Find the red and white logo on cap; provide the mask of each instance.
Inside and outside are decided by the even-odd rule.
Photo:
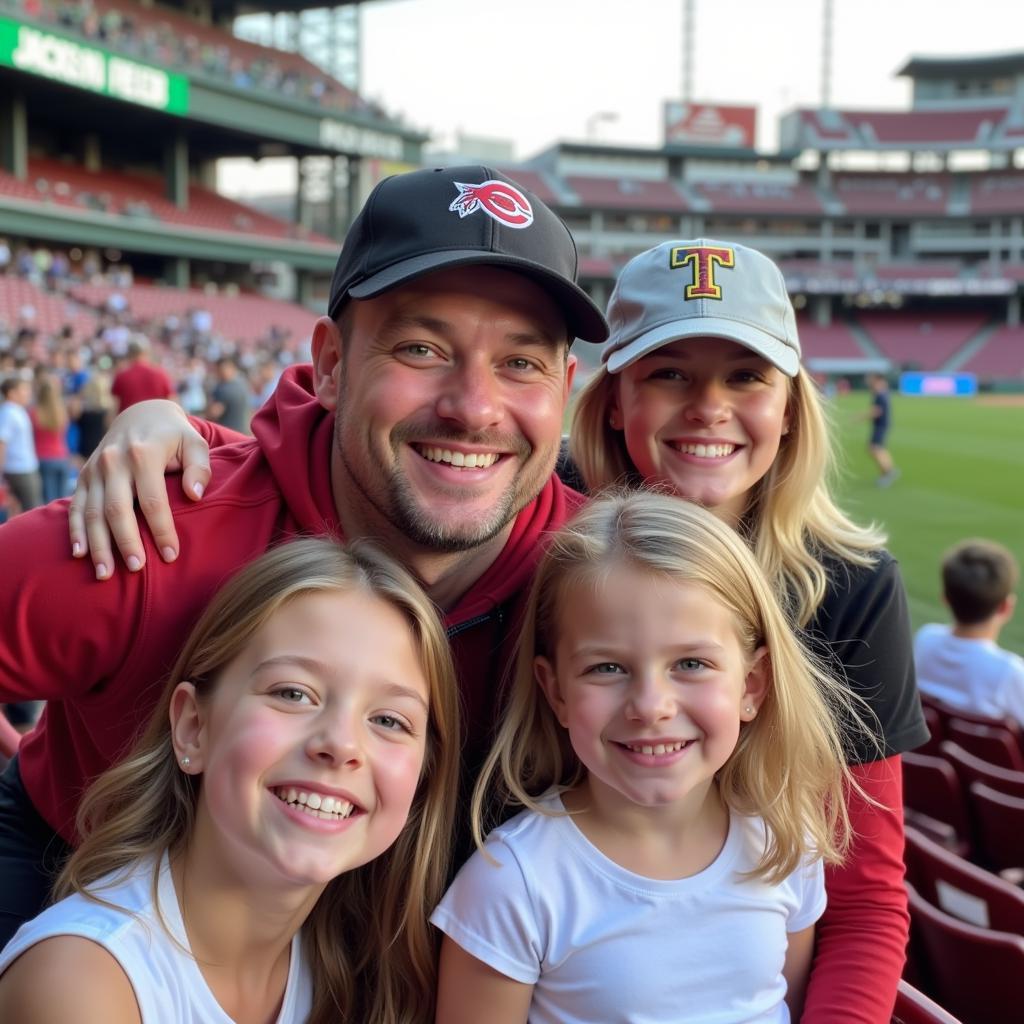
[[[457,212],[461,219],[481,210],[495,220],[507,226],[518,229],[525,228],[533,224],[534,216],[530,202],[519,189],[507,182],[492,179],[479,184],[452,182],[460,191],[449,207],[450,212]]]

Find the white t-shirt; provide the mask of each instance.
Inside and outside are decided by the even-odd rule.
[[[915,636],[914,655],[919,686],[922,691],[956,707],[994,717],[1011,716],[1024,726],[1024,659],[989,640],[958,637],[952,634],[950,625],[929,624],[922,627]]]
[[[166,855],[162,856],[157,898],[166,929],[157,918],[152,907],[152,861],[98,881],[92,889],[123,910],[105,906],[77,894],[65,898],[22,926],[0,954],[0,975],[23,952],[44,939],[59,935],[77,935],[98,943],[116,958],[132,985],[141,1013],[142,1024],[234,1024],[215,999],[191,953]],[[285,993],[276,1024],[304,1024],[312,1008],[312,979],[298,933],[293,939]]]
[[[4,462],[0,467],[0,471],[14,474],[31,473],[39,469],[34,442],[32,422],[27,410],[17,402],[9,401],[0,401],[0,442],[6,444]]]
[[[430,920],[463,949],[509,978],[534,985],[529,1024],[730,1024],[789,1021],[783,967],[788,934],[811,926],[825,910],[824,872],[820,860],[808,863],[779,885],[737,877],[755,865],[765,847],[764,821],[732,814],[725,846],[714,862],[695,876],[669,881],[647,879],[622,868],[594,847],[567,815],[550,816],[524,811],[489,835],[484,848],[500,865],[492,864],[478,851],[461,870]],[[545,804],[558,811],[564,810],[558,797],[547,797]]]

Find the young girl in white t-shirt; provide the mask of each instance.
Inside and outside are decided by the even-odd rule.
[[[447,880],[459,745],[454,675],[444,630],[434,607],[407,572],[368,545],[341,546],[325,538],[286,542],[244,569],[221,590],[197,624],[171,672],[160,706],[128,758],[99,777],[82,802],[78,823],[83,839],[57,883],[58,902],[21,928],[0,955],[0,1021],[54,1022],[250,1024],[425,1023],[430,1020],[436,972],[436,943],[427,919]]]
[[[498,820],[512,807],[526,809],[493,831],[453,882],[431,919],[443,932],[437,1024],[594,1024],[730,1024],[797,1019],[813,950],[815,922],[825,907],[822,861],[839,861],[850,838],[843,787],[850,784],[836,717],[860,720],[845,690],[813,664],[796,640],[752,555],[738,534],[705,510],[664,495],[640,494],[599,498],[553,538],[535,577],[509,709],[474,795],[474,826],[480,843],[486,809]]]

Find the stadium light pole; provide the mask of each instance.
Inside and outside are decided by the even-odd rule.
[[[692,98],[692,84],[694,57],[694,0],[683,0],[682,19],[682,100],[689,103]]]
[[[828,109],[831,104],[832,45],[833,7],[833,0],[823,0],[822,60],[821,75],[821,103],[823,109]]]

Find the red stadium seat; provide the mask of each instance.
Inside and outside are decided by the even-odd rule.
[[[930,995],[964,1024],[1019,1024],[1024,1010],[1020,980],[1024,974],[1024,937],[980,928],[964,923],[934,907],[908,884],[912,932],[927,961]]]
[[[1018,772],[993,765],[969,753],[957,744],[944,739],[940,744],[940,751],[943,758],[951,764],[965,789],[973,782],[981,782],[1001,793],[1024,799],[1024,772]]]
[[[1024,799],[1003,794],[980,782],[970,784],[970,802],[976,825],[978,854],[995,871],[1024,867]]]
[[[940,821],[904,805],[903,813],[905,826],[914,828],[936,844],[958,856],[963,857],[967,851],[965,845],[959,838],[954,828],[946,822]]]
[[[963,1024],[960,1021],[906,981],[901,979],[892,1018],[892,1024]]]
[[[1020,747],[1024,752],[1024,730],[1016,720],[1008,716],[997,717],[971,711],[967,709],[944,701],[921,691],[921,702],[923,708],[930,708],[939,713],[944,725],[951,719],[957,719],[971,724],[1003,728],[1011,734]]]
[[[972,828],[965,790],[952,766],[943,758],[914,753],[907,753],[902,756],[904,799],[905,807],[951,826],[958,840],[953,851],[962,856],[968,857],[973,851]]]
[[[915,753],[939,756],[939,744],[945,738],[944,723],[944,718],[938,709],[922,700],[922,712],[929,730],[930,738],[927,742],[916,749]]]
[[[982,724],[952,716],[945,721],[945,737],[963,748],[969,753],[993,765],[1018,772],[1024,772],[1024,759],[1018,737],[1019,731],[1010,728],[999,720],[993,720],[992,724]]]
[[[928,902],[954,917],[978,927],[1024,935],[1024,891],[988,871],[957,856],[933,842],[912,827],[907,827],[905,856],[908,880]]]

